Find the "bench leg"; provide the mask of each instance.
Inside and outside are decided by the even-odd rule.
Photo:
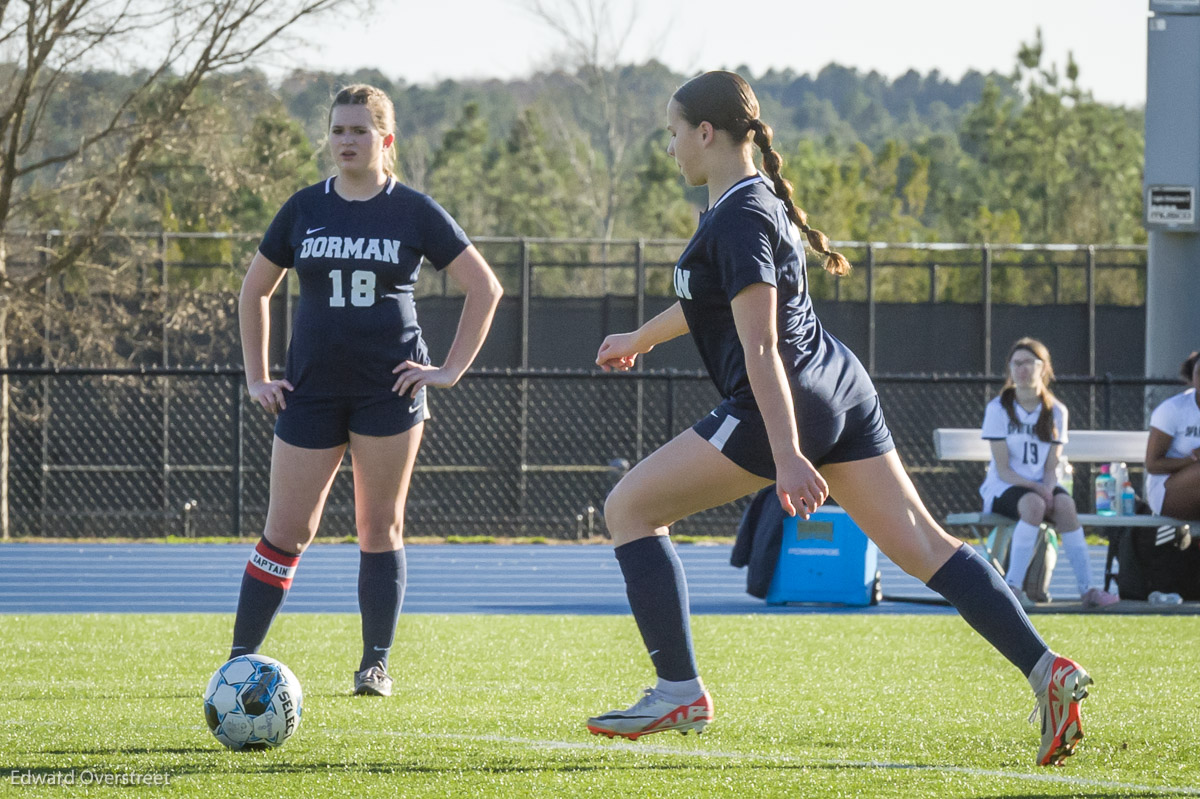
[[[1128,532],[1119,528],[1115,528],[1108,534],[1108,542],[1104,574],[1103,589],[1105,592],[1109,592],[1110,586],[1116,577],[1113,567],[1121,536]]]

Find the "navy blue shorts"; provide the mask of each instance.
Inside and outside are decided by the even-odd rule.
[[[313,449],[326,449],[346,444],[349,440],[349,433],[379,437],[395,435],[406,431],[430,417],[425,388],[418,392],[416,400],[390,392],[368,397],[308,397],[292,392],[286,396],[287,407],[278,414],[274,429],[275,435],[285,442],[294,446]]]
[[[885,421],[878,397],[874,396],[844,413],[799,429],[802,454],[816,467],[826,464],[862,460],[882,455],[894,449],[892,437]],[[764,422],[757,409],[738,406],[728,399],[691,428],[711,443],[735,464],[752,473],[771,480],[775,480],[775,466]]]
[[[1021,519],[1018,507],[1019,502],[1023,496],[1029,493],[1033,493],[1033,489],[1022,486],[1011,486],[992,501],[992,512],[1017,520]],[[1061,494],[1065,495],[1069,493],[1061,486],[1056,486],[1052,493],[1056,495]]]

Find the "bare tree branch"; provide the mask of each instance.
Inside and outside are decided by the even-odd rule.
[[[622,61],[637,20],[637,11],[632,7],[621,23],[611,0],[526,0],[526,7],[531,13],[561,37],[566,53],[566,76],[580,89],[580,95],[595,107],[598,118],[590,132],[594,145],[602,156],[601,171],[604,177],[603,184],[593,180],[595,165],[576,162],[577,175],[582,182],[592,184],[588,203],[597,209],[598,234],[605,238],[613,236],[622,200],[621,185],[630,168],[627,157],[629,146],[637,134],[624,110],[627,104],[621,102],[620,81]]]
[[[79,230],[24,287],[73,267],[92,250],[135,178],[148,153],[165,144],[191,110],[190,102],[203,81],[220,71],[245,65],[297,21],[336,7],[346,0],[222,0],[184,4],[153,0],[135,4],[130,0],[119,5],[73,0],[57,5],[50,0],[30,0],[26,20],[24,69],[10,103],[0,110],[0,236],[20,203],[12,203],[14,183],[45,170],[80,161],[89,152],[102,146],[109,153],[102,171],[66,184],[83,191]],[[75,145],[23,163],[20,158],[34,149],[52,92],[60,86],[68,69],[95,48],[115,46],[121,38],[145,33],[135,22],[170,26],[171,36],[162,43],[158,63]],[[86,17],[85,11],[112,11],[111,16]],[[0,283],[8,281],[0,263]],[[54,67],[46,67],[54,54]]]

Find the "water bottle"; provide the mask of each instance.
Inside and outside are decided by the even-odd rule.
[[[1106,463],[1100,467],[1100,471],[1095,480],[1095,508],[1098,515],[1115,516],[1114,499],[1117,493],[1114,479],[1109,472],[1109,467]]]
[[[1148,602],[1154,605],[1175,605],[1182,604],[1182,598],[1180,594],[1174,593],[1167,593],[1157,591],[1149,593]]]
[[[1120,514],[1124,516],[1131,516],[1135,515],[1135,493],[1130,481],[1126,480],[1123,485],[1120,497]]]
[[[1128,479],[1128,469],[1126,463],[1122,462],[1112,462],[1109,466],[1109,474],[1114,479],[1116,491],[1113,493],[1114,505],[1114,511],[1120,512],[1119,501],[1120,492],[1123,486]]]

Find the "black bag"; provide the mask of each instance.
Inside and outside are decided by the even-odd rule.
[[[1167,526],[1158,528],[1115,528],[1110,535],[1110,551],[1114,554],[1119,566],[1116,576],[1119,594],[1122,599],[1146,600],[1151,592],[1176,593],[1188,601],[1200,600],[1200,545],[1184,538],[1179,528]],[[1152,515],[1149,506],[1139,499],[1135,508],[1139,515]]]

